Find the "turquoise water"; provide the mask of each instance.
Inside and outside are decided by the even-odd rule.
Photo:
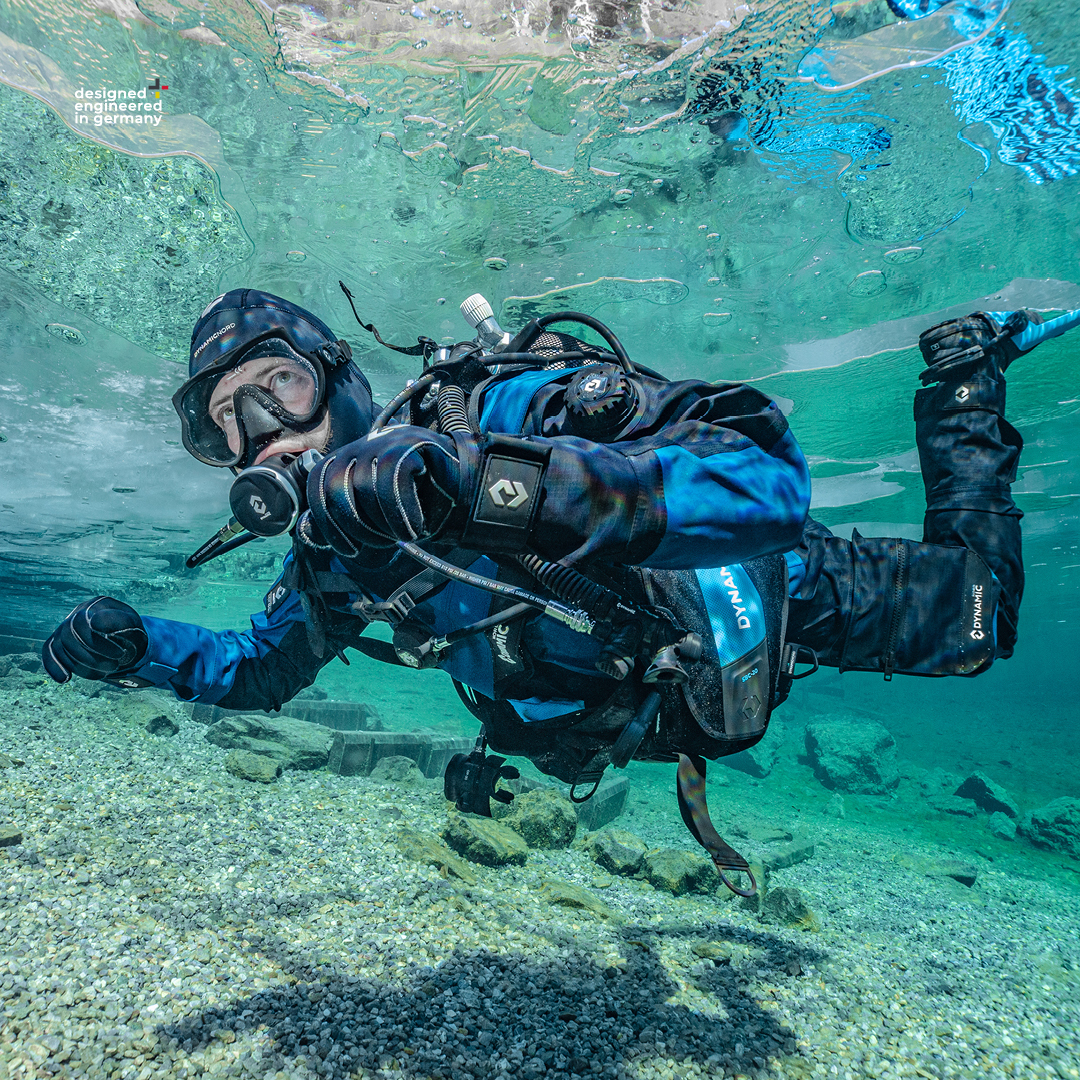
[[[572,306],[613,326],[635,360],[671,376],[750,381],[780,401],[812,465],[815,516],[840,534],[921,536],[922,498],[910,406],[920,364],[917,333],[948,315],[1026,306],[1051,312],[1080,308],[1080,22],[1071,4],[1038,0],[937,3],[519,0],[456,7],[384,4],[100,0],[100,4],[0,0],[0,654],[32,651],[75,603],[101,592],[124,598],[144,614],[241,629],[275,575],[284,544],[269,541],[188,572],[182,563],[228,517],[228,478],[195,463],[182,448],[169,397],[184,377],[190,327],[209,300],[230,288],[254,285],[319,312],[349,342],[385,402],[416,372],[410,360],[382,349],[355,324],[337,281],[351,288],[359,310],[389,341],[467,337],[459,301],[482,291],[507,329],[538,313]],[[1017,653],[974,682],[820,675],[801,684],[780,714],[772,774],[717,795],[805,832],[842,820],[833,851],[944,853],[979,865],[980,912],[999,903],[995,874],[1020,896],[1009,905],[1045,910],[1053,931],[1054,978],[1014,976],[1016,1001],[1033,994],[1040,1037],[1003,1006],[990,1027],[998,1065],[872,1053],[857,1020],[845,1038],[864,1053],[834,1070],[836,1052],[798,1029],[799,1051],[689,1053],[701,1074],[1075,1076],[1080,1054],[1055,1025],[1076,1021],[1080,959],[1061,944],[1073,931],[1080,839],[1047,850],[993,836],[979,817],[930,813],[932,769],[960,778],[981,770],[1014,798],[1023,812],[1079,793],[1080,387],[1075,336],[1057,338],[1016,363],[1009,371],[1009,417],[1027,443],[1014,492],[1023,513],[1027,579]],[[851,795],[844,819],[825,816],[831,793],[813,776],[802,729],[824,715],[880,722],[895,739],[901,780],[890,796]],[[423,727],[472,736],[476,728],[449,685],[359,658],[320,675],[319,687],[333,699],[370,703],[391,731]],[[889,965],[904,959],[903,930],[858,923],[860,869],[822,846],[796,879],[829,934],[829,895],[845,896],[848,922],[831,914],[834,938],[816,948],[891,948]],[[59,740],[93,745],[93,713],[48,688],[39,673],[6,677],[5,752],[36,767],[22,736],[28,692],[73,726]],[[632,765],[635,813],[650,844],[690,847],[670,794],[671,769]],[[55,1021],[0,1030],[0,1076],[81,1075],[54,1053],[25,1057],[26,1042]],[[1,810],[33,845],[49,786],[0,769]],[[150,123],[107,124],[85,94],[159,86],[137,115]],[[671,922],[757,927],[756,915],[687,898]],[[1033,921],[1011,929],[1032,973],[1044,951]],[[966,1023],[973,1009],[959,989],[926,1022]],[[626,1052],[626,1070],[668,1069],[663,1049]],[[203,1075],[159,1056],[155,1075]],[[690,1008],[709,1016],[709,980]],[[424,814],[442,813],[435,788],[425,792]],[[911,890],[937,890],[936,879],[910,878]]]

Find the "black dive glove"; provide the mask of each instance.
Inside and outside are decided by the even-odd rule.
[[[111,597],[101,596],[77,606],[47,639],[42,650],[42,661],[49,676],[58,683],[66,683],[73,674],[89,679],[103,679],[140,664],[149,646],[146,631],[139,614],[128,605]]]
[[[396,541],[423,541],[441,531],[461,497],[461,476],[472,471],[461,467],[461,452],[476,454],[475,448],[457,446],[458,439],[415,426],[398,426],[385,429],[340,448],[320,464],[308,475],[307,496],[313,522],[322,536],[337,553],[348,557],[357,555],[359,547],[392,547]]]

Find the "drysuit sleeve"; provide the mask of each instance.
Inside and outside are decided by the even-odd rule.
[[[767,395],[741,384],[672,383],[640,374],[634,377],[638,403],[634,420],[610,442],[597,442],[574,433],[574,420],[565,407],[565,394],[573,377],[530,387],[527,408],[513,414],[514,378],[488,389],[483,411],[489,430],[508,431],[499,421],[520,422],[518,430],[551,447],[537,520],[528,546],[547,559],[575,562],[598,559],[668,569],[708,568],[789,550],[798,545],[809,508],[810,482],[806,461],[781,411]]]
[[[312,682],[325,661],[316,657],[309,646],[302,605],[295,592],[268,617],[261,612],[252,616],[250,631],[213,631],[196,625],[151,617],[142,617],[150,643],[141,665],[127,673],[143,684],[171,690],[179,699],[239,709],[275,710]]]

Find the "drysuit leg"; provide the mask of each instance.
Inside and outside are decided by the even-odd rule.
[[[965,547],[979,555],[994,574],[998,585],[996,617],[996,657],[1011,657],[1017,637],[1018,612],[1024,585],[1020,522],[1022,515],[1010,493],[1023,443],[1018,431],[1004,419],[1006,383],[996,363],[992,360],[966,380],[947,380],[916,392],[914,408],[916,437],[927,500],[923,541],[934,544]]]
[[[791,601],[787,641],[813,648],[821,664],[847,670],[894,671],[928,675],[973,674],[986,668],[993,659],[1011,656],[1016,638],[1017,615],[1023,587],[1019,521],[1021,514],[1009,493],[1023,440],[1004,418],[1005,386],[998,365],[990,361],[966,379],[953,378],[917,392],[915,402],[916,437],[927,499],[923,544],[903,539],[853,536],[850,541],[837,537],[819,523],[809,520],[798,553],[807,568],[804,579]]]

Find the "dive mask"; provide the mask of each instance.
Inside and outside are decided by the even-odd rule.
[[[348,363],[352,352],[344,341],[329,343],[313,351],[300,347],[286,329],[277,327],[222,354],[217,361],[184,383],[171,399],[182,423],[182,437],[185,448],[200,461],[218,467],[250,466],[261,449],[285,432],[302,433],[314,429],[322,420],[322,410],[326,397],[326,368]],[[219,392],[219,383],[243,363],[264,359],[244,381],[238,380],[231,394],[227,380]]]

